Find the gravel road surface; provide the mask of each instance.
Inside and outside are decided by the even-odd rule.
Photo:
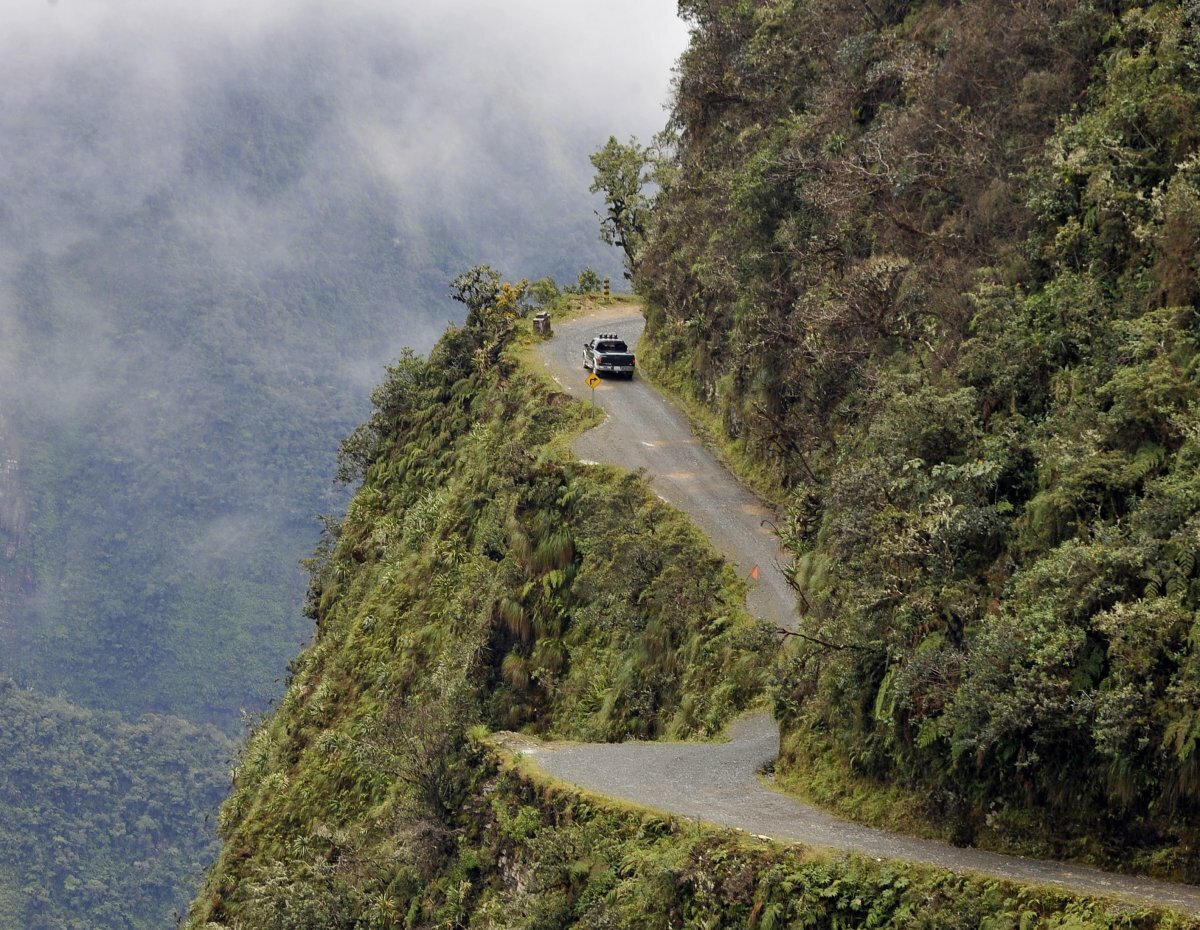
[[[845,821],[768,788],[759,778],[760,769],[775,758],[779,731],[770,716],[758,713],[731,727],[730,742],[715,744],[628,742],[620,744],[534,744],[521,750],[549,775],[597,793],[766,838],[881,859],[901,859],[947,869],[1060,888],[1086,894],[1121,897],[1127,901],[1173,908],[1200,917],[1200,888],[1108,873],[1083,866],[1009,856],[888,833]]]
[[[1009,856],[887,833],[837,818],[768,788],[758,775],[777,755],[779,729],[767,714],[757,714],[735,724],[726,743],[525,744],[522,751],[550,775],[598,793],[767,838],[878,858],[892,858],[1090,894],[1116,896],[1133,902],[1166,906],[1200,917],[1200,888],[1108,873],[1083,866]],[[794,598],[779,568],[784,558],[769,527],[775,516],[737,482],[692,435],[684,416],[643,381],[606,380],[594,391],[600,423],[577,440],[573,449],[578,458],[643,470],[658,495],[690,515],[721,554],[747,574],[757,565],[761,576],[752,586],[748,602],[753,612],[779,626],[794,628]],[[540,357],[551,375],[567,391],[586,400],[590,394],[581,360],[583,343],[597,332],[616,332],[633,347],[642,333],[643,319],[637,307],[617,305],[580,319],[556,324],[554,338],[540,346]]]
[[[749,610],[779,627],[795,628],[794,597],[780,568],[784,558],[771,527],[777,517],[723,468],[692,434],[685,416],[637,376],[633,381],[605,377],[595,393],[599,425],[582,435],[572,448],[580,460],[611,463],[633,470],[643,468],[651,487],[664,499],[689,514],[719,552],[748,578],[757,565],[759,581],[750,581]],[[592,392],[585,382],[588,372],[582,368],[582,345],[598,332],[615,332],[634,348],[645,325],[639,309],[619,304],[584,318],[555,324],[554,338],[541,346],[541,358],[549,373],[567,391],[587,401]]]

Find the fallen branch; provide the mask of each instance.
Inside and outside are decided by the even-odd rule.
[[[782,627],[776,627],[776,634],[784,637],[793,636],[820,646],[838,651],[856,650],[861,651],[870,651],[870,647],[856,644],[839,644],[830,642],[801,632],[788,630]]]

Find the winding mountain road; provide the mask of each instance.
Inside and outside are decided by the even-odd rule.
[[[576,440],[573,449],[579,459],[614,464],[631,470],[644,469],[651,487],[666,501],[687,513],[708,537],[718,552],[747,577],[758,567],[758,582],[752,582],[747,604],[752,613],[788,630],[795,627],[794,597],[781,570],[784,558],[771,526],[776,516],[745,488],[704,448],[691,431],[686,418],[644,381],[605,379],[595,391],[599,423]],[[637,307],[618,305],[581,319],[556,324],[555,338],[541,345],[540,355],[550,374],[566,391],[586,400],[590,393],[582,366],[582,345],[598,331],[615,331],[631,346],[635,346],[644,328],[644,319]]]
[[[1093,895],[1113,896],[1135,903],[1169,907],[1200,918],[1200,888],[1105,872],[1084,866],[1005,855],[899,835],[858,825],[823,812],[764,786],[758,772],[776,756],[779,738],[776,723],[765,713],[739,720],[726,743],[531,744],[520,750],[549,775],[597,793],[768,838],[877,858],[892,858]],[[747,600],[751,611],[776,625],[791,628],[795,622],[794,599],[780,570],[783,558],[770,527],[774,515],[736,481],[693,436],[684,417],[645,382],[606,381],[596,389],[595,400],[605,414],[600,424],[577,439],[573,450],[580,459],[644,469],[650,485],[664,499],[689,514],[721,554],[747,574],[757,565],[760,575]],[[598,331],[616,331],[632,346],[642,333],[643,319],[636,306],[618,305],[583,318],[557,324],[554,338],[541,346],[539,354],[549,373],[567,391],[586,400],[589,392],[580,360],[583,343]]]

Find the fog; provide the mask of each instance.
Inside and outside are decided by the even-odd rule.
[[[150,194],[186,175],[197,119],[235,89],[282,98],[299,91],[277,118],[318,125],[321,139],[314,163],[295,151],[296,167],[322,180],[342,169],[368,166],[400,192],[417,180],[461,203],[459,187],[522,169],[508,160],[517,144],[546,147],[542,156],[565,177],[581,176],[576,153],[596,147],[610,132],[647,136],[661,127],[671,63],[683,46],[683,29],[667,3],[534,2],[333,2],[157,3],[152,0],[65,0],[48,4],[9,2],[0,13],[0,69],[4,127],[0,173],[7,212],[37,244],[55,253],[71,244],[78,230],[40,221],[36,210],[51,201],[90,219],[136,208]],[[236,239],[272,216],[223,215],[225,233]]]
[[[305,582],[297,564],[318,542],[317,512],[338,514],[347,494],[332,481],[337,443],[369,411],[369,391],[404,344],[425,351],[462,309],[446,297],[449,279],[476,262],[493,263],[507,278],[550,276],[569,284],[585,266],[620,280],[620,255],[600,243],[588,156],[611,135],[649,137],[663,126],[672,68],[687,39],[670,2],[330,0],[8,0],[0,10],[0,680],[134,719],[144,713],[147,730],[173,733],[180,717],[240,733],[242,713],[264,710],[312,628],[300,611]],[[0,810],[0,861],[16,855],[11,873],[0,869],[0,925],[95,925],[97,911],[77,912],[59,871],[110,876],[90,891],[91,908],[138,917],[130,926],[155,926],[189,899],[200,877],[186,873],[211,850],[210,810],[163,819],[159,879],[144,883],[144,864],[113,862],[108,835],[92,837],[86,812],[60,810],[56,785],[88,780],[64,757],[60,782],[42,782],[16,758],[0,762],[0,781],[17,786],[32,827],[13,810]],[[212,765],[197,777],[146,779],[135,757],[113,784],[172,786],[213,784],[224,764],[214,739],[195,751]],[[70,732],[53,722],[67,705],[50,699],[35,726],[47,734]]]
[[[129,712],[167,711],[227,723],[274,692],[278,670],[308,634],[297,605],[304,585],[294,565],[316,542],[315,514],[342,506],[331,479],[337,440],[367,411],[369,390],[404,344],[426,350],[460,309],[445,297],[448,279],[471,264],[488,261],[511,278],[551,275],[566,284],[586,265],[620,280],[619,254],[599,243],[587,156],[610,135],[649,137],[664,124],[672,65],[687,34],[669,2],[384,2],[27,0],[0,9],[0,402],[6,415],[0,449],[20,466],[3,488],[0,527],[0,671],[87,703]],[[256,656],[238,662],[249,627],[257,631]]]

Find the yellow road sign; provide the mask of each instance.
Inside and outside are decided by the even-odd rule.
[[[588,375],[586,379],[586,384],[594,390],[601,382],[601,378],[593,372]]]

